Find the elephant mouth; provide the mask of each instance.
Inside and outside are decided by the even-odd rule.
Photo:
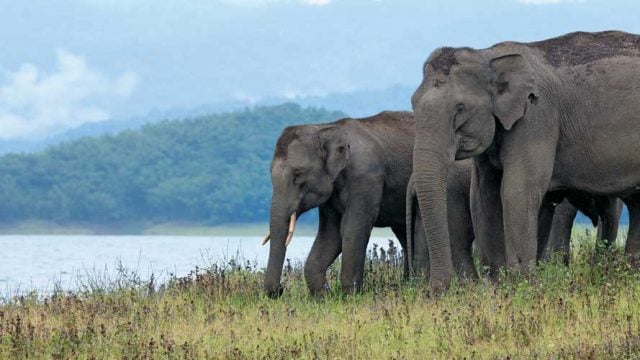
[[[314,206],[310,207],[300,203],[298,209],[293,212],[290,216],[289,221],[289,225],[287,235],[285,242],[286,248],[291,243],[297,222],[298,217],[311,209],[316,207]],[[269,231],[264,237],[261,243],[264,247],[271,239],[271,234]]]
[[[461,137],[459,142],[458,149],[456,152],[455,159],[457,160],[461,160],[473,157],[479,154],[484,150],[480,141],[476,139],[465,137]]]

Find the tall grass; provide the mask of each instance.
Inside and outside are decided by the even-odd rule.
[[[274,302],[261,293],[262,273],[255,266],[233,260],[194,271],[186,277],[173,279],[159,286],[152,278],[142,281],[131,273],[117,284],[91,285],[76,293],[58,292],[45,298],[33,295],[12,298],[0,307],[0,358],[110,358],[117,359],[212,358],[219,359],[358,358],[410,359],[421,358],[640,358],[640,273],[628,264],[619,245],[607,252],[596,251],[590,235],[580,234],[570,268],[554,261],[540,265],[532,274],[525,276],[504,272],[498,284],[485,280],[457,283],[444,295],[432,296],[420,280],[403,281],[400,253],[394,246],[369,252],[364,290],[359,295],[345,296],[338,291],[339,263],[330,269],[328,275],[335,292],[322,301],[309,297],[300,264],[287,262],[284,274],[285,295]]]

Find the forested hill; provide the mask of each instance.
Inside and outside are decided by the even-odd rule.
[[[10,154],[0,157],[0,223],[10,223],[25,220],[50,220],[62,223],[80,222],[102,224],[129,222],[154,222],[181,221],[212,224],[267,221],[270,191],[269,166],[275,142],[284,127],[292,124],[328,122],[343,117],[343,113],[315,108],[302,108],[294,103],[260,108],[243,111],[204,116],[178,121],[165,121],[144,126],[139,130],[98,137],[88,137],[54,146],[42,152],[26,154]]]

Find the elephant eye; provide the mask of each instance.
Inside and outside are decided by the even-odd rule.
[[[509,84],[508,82],[497,82],[496,84],[497,92],[499,95],[504,93],[508,90]]]
[[[302,174],[299,172],[295,172],[293,177],[293,181],[295,184],[299,184],[302,183]]]
[[[462,103],[458,103],[456,106],[456,112],[454,116],[454,122],[453,120],[454,127],[457,131],[460,126],[464,123],[466,117],[463,114],[465,110],[465,105]]]

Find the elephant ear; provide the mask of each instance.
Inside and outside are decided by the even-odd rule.
[[[535,82],[533,69],[529,63],[522,55],[516,54],[511,54],[491,59],[490,64],[493,74],[493,80],[491,88],[493,99],[493,112],[505,129],[510,130],[516,121],[524,117],[527,107],[527,102],[531,101],[535,102],[537,90]]]
[[[320,130],[318,135],[320,140],[320,145],[325,158],[325,168],[332,181],[336,179],[339,174],[347,165],[350,155],[350,146],[348,142],[348,135],[346,130],[340,127],[334,126]]]

